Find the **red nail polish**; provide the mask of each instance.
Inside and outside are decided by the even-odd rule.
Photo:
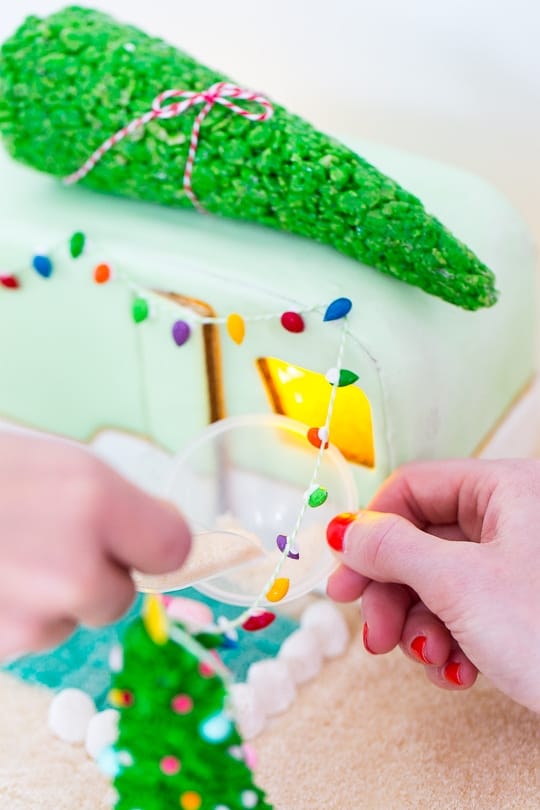
[[[433,663],[427,658],[425,651],[427,640],[426,636],[420,635],[415,637],[411,643],[410,648],[413,653],[422,663],[427,664]]]
[[[345,533],[351,523],[355,520],[356,514],[354,513],[341,513],[331,520],[327,527],[326,533],[327,541],[331,548],[338,552],[342,552]]]
[[[370,647],[368,643],[368,627],[367,623],[364,623],[363,628],[362,634],[363,638],[363,643],[365,648],[369,653],[374,654],[373,650]]]
[[[460,686],[464,684],[460,676],[461,665],[457,662],[450,662],[444,667],[443,674],[445,679],[449,682],[455,685]]]

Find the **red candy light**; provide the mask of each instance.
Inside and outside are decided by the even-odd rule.
[[[307,435],[308,440],[312,445],[318,449],[321,447],[322,443],[319,433],[320,428],[313,427],[308,430]],[[327,449],[329,445],[327,440],[324,445],[324,449]]]
[[[250,616],[242,625],[243,629],[251,632],[263,629],[273,623],[276,617],[275,614],[268,611],[260,611]]]
[[[4,287],[10,289],[16,289],[20,287],[20,283],[17,277],[13,275],[0,275],[0,284]]]
[[[293,311],[287,311],[282,314],[280,320],[283,328],[292,333],[299,333],[305,330],[305,324],[301,315]]]

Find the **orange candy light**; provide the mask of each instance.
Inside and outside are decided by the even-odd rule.
[[[93,276],[94,280],[97,284],[103,284],[109,281],[111,277],[111,267],[107,264],[103,263],[96,266]]]
[[[182,794],[180,798],[179,804],[182,810],[199,810],[202,804],[202,800],[201,795],[194,791],[187,791]]]

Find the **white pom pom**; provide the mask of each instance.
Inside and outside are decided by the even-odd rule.
[[[301,684],[313,678],[319,673],[322,663],[322,655],[321,644],[317,635],[311,630],[307,628],[302,628],[293,632],[282,644],[279,654],[281,660],[285,661],[296,684]]]
[[[304,612],[301,619],[301,626],[315,633],[318,638],[324,656],[330,658],[336,657],[344,653],[349,642],[350,633],[344,616],[334,604],[328,600],[319,600],[308,607]]]
[[[91,719],[96,713],[96,708],[94,702],[90,696],[81,690],[69,688],[59,692],[53,699],[49,708],[48,723],[51,732],[63,741],[73,743],[83,742]]]
[[[93,759],[97,759],[105,747],[113,745],[116,741],[118,737],[118,732],[119,712],[114,709],[108,709],[94,715],[91,719],[86,732],[85,745],[86,750]]]
[[[248,672],[247,683],[252,686],[255,692],[257,701],[268,715],[278,714],[287,710],[294,700],[296,692],[295,685],[286,662],[278,659],[270,659],[257,662],[251,665]]]
[[[244,740],[248,740],[252,739],[262,732],[266,724],[266,712],[260,700],[257,700],[257,696],[253,687],[247,683],[237,683],[230,686],[230,693],[233,709],[241,736]]]

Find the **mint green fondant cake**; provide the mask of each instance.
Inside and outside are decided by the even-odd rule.
[[[89,443],[109,430],[146,439],[172,454],[181,451],[211,423],[231,415],[279,413],[302,423],[263,443],[248,439],[244,421],[237,460],[225,442],[202,476],[217,482],[217,520],[237,515],[218,511],[237,478],[242,486],[240,501],[254,503],[259,541],[263,536],[260,502],[270,503],[284,522],[277,493],[286,488],[300,517],[271,537],[272,553],[283,555],[278,566],[258,546],[255,566],[229,567],[232,603],[249,607],[234,621],[248,633],[273,622],[272,603],[297,596],[294,565],[312,588],[319,580],[317,532],[332,566],[323,531],[332,494],[320,482],[297,491],[295,448],[317,447],[314,476],[323,473],[327,441],[341,450],[349,465],[331,448],[326,454],[354,473],[359,503],[365,503],[394,468],[410,459],[473,455],[520,406],[535,378],[535,265],[530,241],[519,218],[502,196],[473,175],[416,157],[365,143],[340,144],[262,95],[253,94],[164,43],[95,11],[71,7],[42,20],[31,16],[1,48],[0,61],[0,257],[0,419]],[[218,661],[167,619],[157,597],[149,597],[141,620],[131,625],[108,700],[121,709],[119,742],[99,755],[100,766],[115,778],[117,808],[159,808],[172,801],[186,810],[210,810],[223,800],[231,810],[271,807],[246,766],[248,757],[229,711],[228,685]],[[320,515],[305,544],[291,545],[309,509]],[[259,595],[243,601],[235,593],[242,570]],[[225,641],[223,625],[195,637],[212,648]],[[165,495],[147,462],[148,489]],[[196,584],[220,581],[206,571]],[[146,464],[141,453],[125,472]],[[173,462],[164,453],[160,473]],[[221,537],[236,527],[221,524]],[[211,499],[202,494],[205,514]]]

